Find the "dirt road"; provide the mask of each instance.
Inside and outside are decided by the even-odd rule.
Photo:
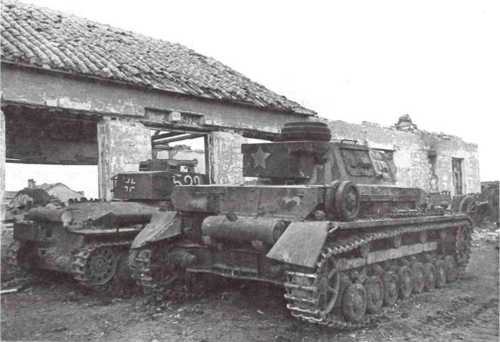
[[[391,308],[386,308],[375,320],[374,325],[366,329],[354,331],[337,331],[310,326],[292,319],[287,313],[280,289],[263,287],[253,284],[234,284],[217,290],[209,295],[180,304],[169,304],[162,308],[152,308],[143,304],[143,299],[139,296],[126,299],[115,299],[82,293],[70,279],[60,278],[56,281],[47,280],[33,285],[21,292],[2,296],[1,340],[98,341],[195,341],[199,342],[254,341],[374,341],[498,341],[498,313],[499,299],[498,288],[499,256],[494,244],[482,242],[475,246],[465,279],[460,282],[449,284],[446,288],[418,295]]]

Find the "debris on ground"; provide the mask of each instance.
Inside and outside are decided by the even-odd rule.
[[[308,326],[291,318],[286,309],[281,289],[274,287],[264,289],[258,284],[248,283],[243,288],[240,283],[232,283],[208,293],[205,297],[192,299],[185,302],[164,302],[161,307],[145,303],[144,298],[138,295],[117,300],[112,299],[104,303],[93,294],[80,292],[71,278],[60,278],[56,281],[34,281],[28,290],[11,293],[1,298],[2,319],[1,340],[45,340],[69,342],[78,341],[124,340],[145,341],[183,341],[190,342],[213,341],[221,342],[238,341],[302,341],[306,342],[321,341],[351,342],[358,341],[376,342],[395,341],[441,341],[445,342],[482,340],[498,341],[498,252],[487,239],[488,232],[498,234],[497,230],[477,230],[474,238],[477,245],[473,248],[471,260],[463,280],[430,292],[424,292],[394,306],[385,308],[369,328],[352,331],[339,331]],[[6,288],[17,288],[13,284]]]

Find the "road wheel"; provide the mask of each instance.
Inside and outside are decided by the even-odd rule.
[[[398,298],[398,287],[397,276],[392,272],[389,272],[385,273],[383,278],[384,298],[384,305],[387,306],[392,306],[397,302]]]
[[[399,292],[400,298],[404,299],[408,298],[411,294],[413,288],[413,284],[412,273],[409,267],[407,266],[403,266],[398,269],[399,286]]]
[[[342,312],[346,320],[355,323],[362,322],[366,312],[367,306],[367,297],[365,287],[361,284],[357,283],[353,283],[348,286],[344,292],[342,299]]]
[[[435,269],[436,273],[435,272],[436,278],[436,287],[439,288],[444,287],[446,283],[446,266],[443,260],[438,260],[435,265]]]
[[[423,265],[424,273],[424,290],[429,291],[435,288],[436,286],[436,274],[435,276],[436,269],[432,263],[428,262]]]
[[[94,286],[103,285],[107,283],[112,279],[115,274],[117,267],[118,261],[118,257],[112,247],[100,247],[92,251],[88,257],[84,272],[88,283]]]
[[[446,270],[446,278],[448,282],[453,282],[457,280],[458,274],[457,264],[454,257],[449,255],[447,257],[446,255],[444,262],[445,262]]]
[[[418,262],[414,262],[411,267],[413,276],[413,292],[416,293],[421,293],[424,287],[425,279],[425,272],[422,263]]]
[[[367,296],[367,313],[375,313],[379,312],[382,307],[384,300],[384,291],[383,284],[379,277],[375,276],[370,276],[365,283],[365,287]]]

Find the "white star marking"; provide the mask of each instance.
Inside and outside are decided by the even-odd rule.
[[[259,146],[258,150],[254,153],[251,154],[253,159],[254,159],[254,166],[257,167],[261,166],[264,170],[266,167],[266,160],[271,154],[272,153],[267,153],[263,151],[261,146]]]

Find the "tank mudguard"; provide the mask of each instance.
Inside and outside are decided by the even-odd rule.
[[[317,221],[311,222],[292,222],[271,249],[266,256],[277,261],[310,268],[314,268],[329,233],[333,226],[331,222],[325,221],[321,222]]]
[[[151,221],[146,226],[136,237],[133,241],[131,247],[133,249],[139,248],[148,243],[166,239],[180,235],[182,232],[182,221],[180,216],[174,211],[166,211],[164,212],[160,212],[153,214]]]

